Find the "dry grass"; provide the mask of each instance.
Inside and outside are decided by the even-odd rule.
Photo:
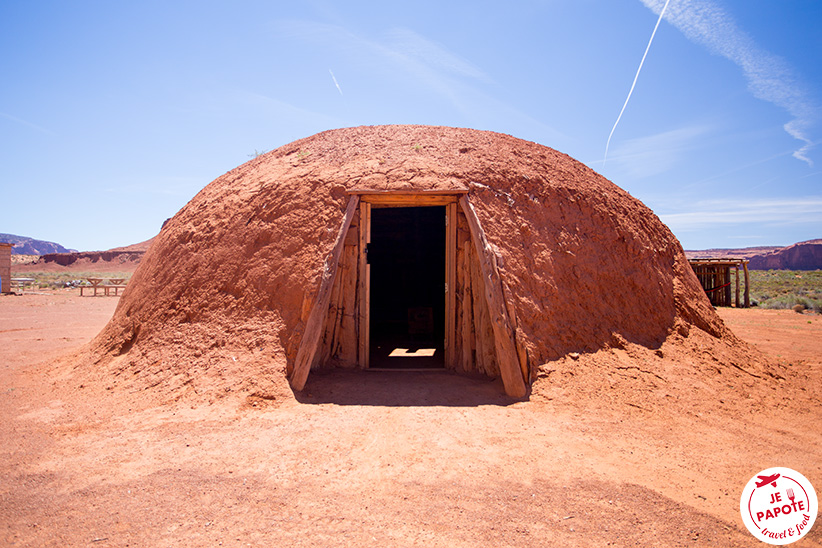
[[[822,312],[822,270],[812,271],[768,270],[770,271],[750,271],[751,297],[752,304],[767,309],[792,309],[798,305],[818,313]]]

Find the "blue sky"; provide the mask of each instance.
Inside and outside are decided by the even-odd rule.
[[[283,2],[241,1],[47,2],[0,2],[0,188],[3,194],[0,231],[54,241],[79,250],[106,249],[147,240],[206,184],[260,152],[330,128],[380,124],[431,124],[494,130],[553,147],[589,165],[648,205],[667,223],[687,249],[786,244],[822,236],[822,11],[820,0],[670,0],[619,123],[614,129],[665,0],[565,0],[474,2]]]

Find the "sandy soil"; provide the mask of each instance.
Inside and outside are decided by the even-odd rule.
[[[274,400],[247,394],[232,394],[211,404],[159,403],[150,389],[135,393],[110,388],[104,381],[84,385],[61,357],[90,340],[113,314],[116,298],[79,298],[75,293],[0,297],[0,546],[761,546],[745,529],[738,514],[740,492],[751,475],[772,465],[796,468],[822,490],[822,420],[817,389],[822,383],[822,318],[788,311],[720,310],[723,319],[738,336],[779,360],[790,373],[773,399],[756,407],[731,385],[722,404],[705,407],[697,397],[670,410],[602,405],[595,397],[542,397],[519,403],[505,398],[498,383],[441,373],[331,373],[312,375],[304,396]],[[797,546],[822,546],[820,522]]]

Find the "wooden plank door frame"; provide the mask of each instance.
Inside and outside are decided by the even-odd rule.
[[[291,385],[297,391],[301,391],[305,386],[314,357],[319,348],[324,323],[327,313],[334,282],[343,250],[346,237],[357,209],[359,200],[359,196],[351,196],[349,200],[344,218],[331,253],[325,261],[317,295],[306,324],[290,376]]]
[[[470,228],[472,240],[479,258],[484,280],[484,290],[493,329],[497,360],[506,393],[510,396],[520,398],[526,396],[528,388],[526,380],[528,376],[527,365],[521,361],[517,349],[514,324],[508,314],[504,298],[504,292],[496,256],[490,245],[474,208],[467,196],[462,196],[459,202]]]
[[[371,240],[371,206],[384,207],[411,207],[444,206],[446,214],[445,218],[446,228],[445,287],[445,314],[444,359],[446,368],[453,368],[455,364],[456,318],[456,262],[457,206],[460,197],[468,191],[434,191],[410,193],[353,190],[348,193],[360,197],[360,227],[358,289],[358,317],[359,363],[361,368],[365,369],[369,368],[370,354],[370,266],[367,260],[366,249]]]
[[[446,368],[456,368],[456,267],[457,257],[456,253],[457,243],[457,202],[446,205],[446,225],[445,290],[445,336],[444,347]]]
[[[367,259],[367,247],[371,240],[371,203],[361,200],[360,205],[359,260],[358,287],[358,314],[359,364],[362,369],[368,369],[370,360],[370,266]]]

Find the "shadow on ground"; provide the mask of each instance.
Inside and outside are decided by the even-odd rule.
[[[433,406],[474,407],[482,405],[506,406],[522,400],[506,396],[501,380],[484,377],[468,377],[443,370],[429,371],[371,371],[339,370],[313,371],[303,391],[294,395],[300,403],[313,404],[331,403],[340,405],[393,406]]]

